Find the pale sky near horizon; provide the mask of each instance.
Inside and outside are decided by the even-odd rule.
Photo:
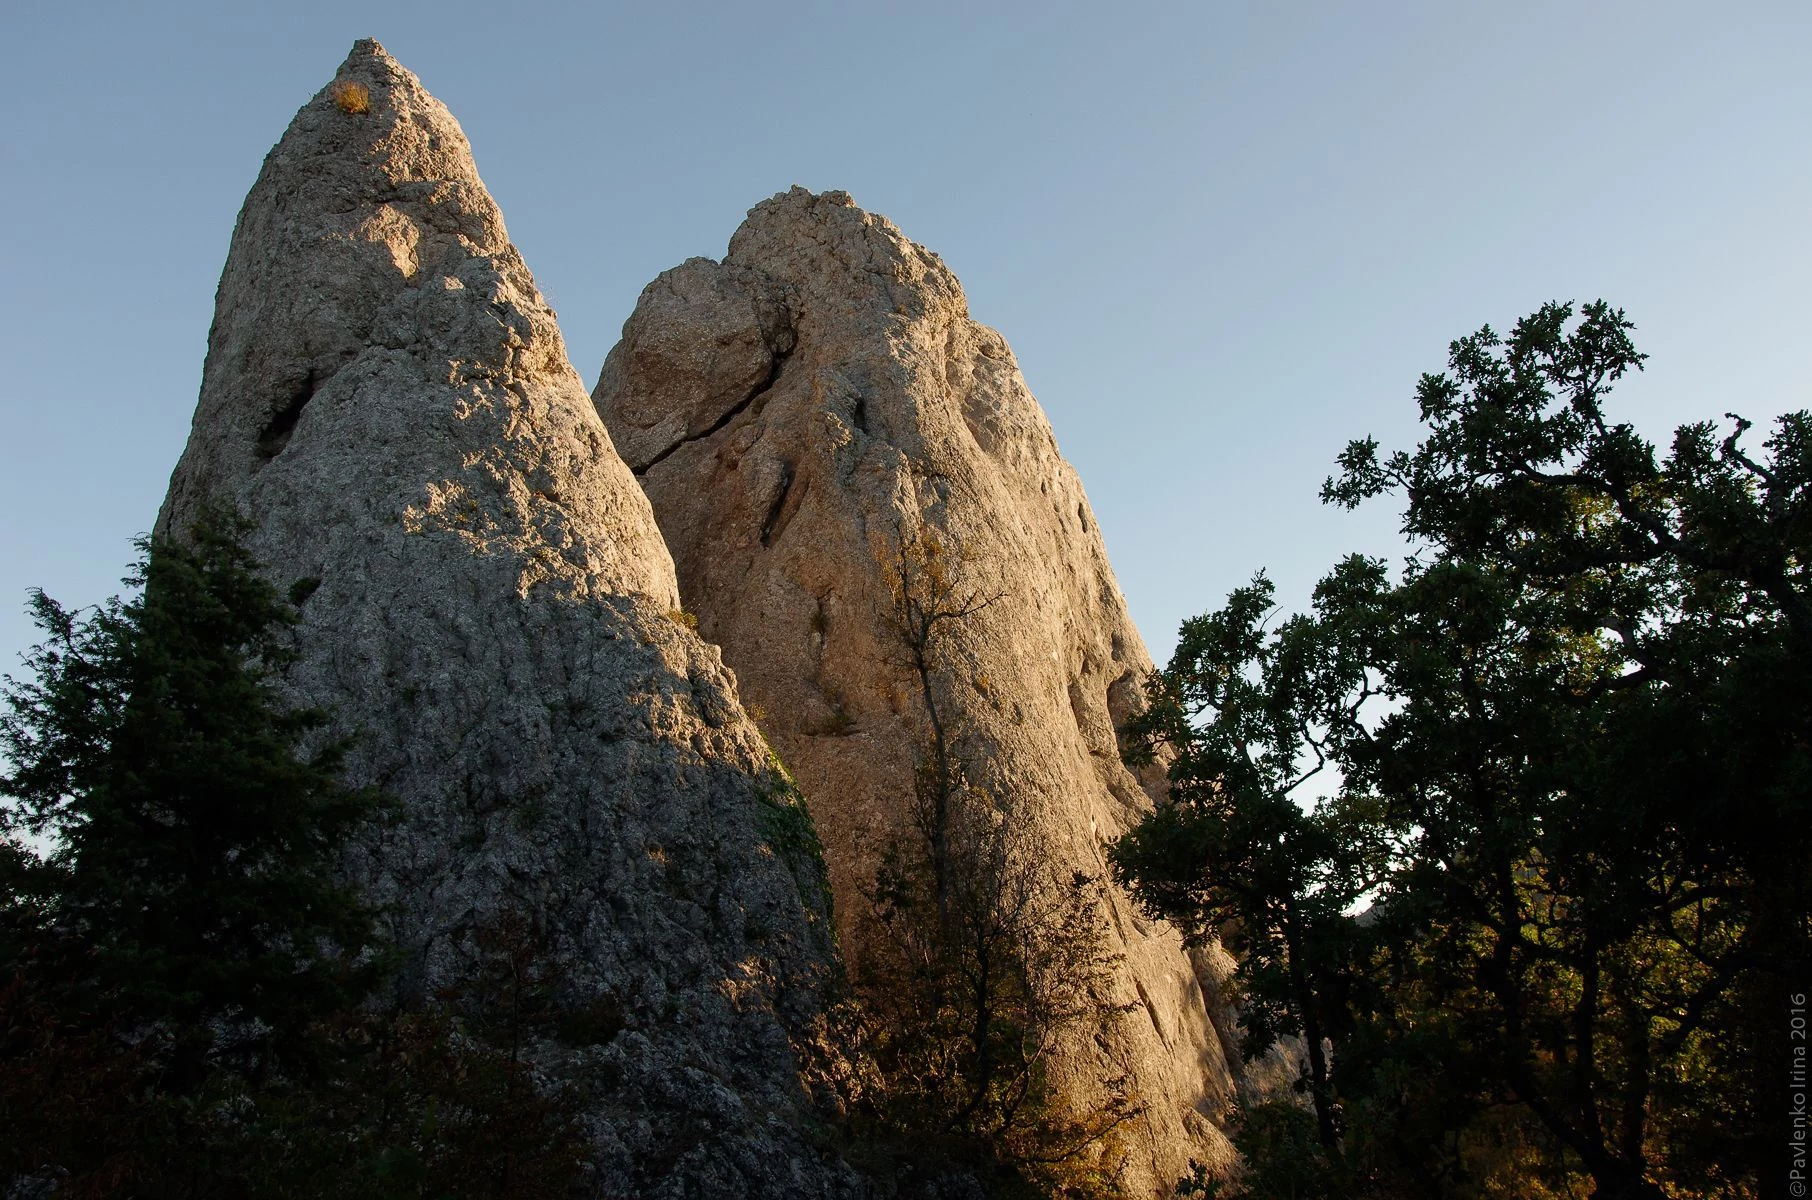
[[[515,241],[556,310],[578,373],[590,384],[644,283],[691,255],[720,256],[746,208],[792,184],[844,190],[941,255],[966,285],[972,316],[1004,333],[1088,491],[1135,619],[1161,662],[1179,624],[1266,566],[1293,607],[1342,552],[1396,553],[1394,504],[1342,515],[1315,500],[1342,444],[1369,432],[1391,447],[1414,443],[1416,376],[1443,367],[1447,342],[1488,322],[1502,330],[1546,300],[1603,297],[1627,310],[1649,367],[1613,397],[1613,411],[1661,439],[1679,422],[1739,411],[1757,421],[1812,404],[1812,5],[1801,3],[954,4],[359,4],[0,3],[0,227],[10,231],[0,298],[0,506],[0,672],[37,637],[23,614],[27,587],[82,605],[117,591],[133,535],[148,529],[189,428],[218,274],[238,208],[268,149],[359,37],[375,36],[459,117]]]

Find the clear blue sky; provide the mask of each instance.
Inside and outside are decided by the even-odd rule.
[[[188,429],[217,281],[236,211],[268,148],[360,36],[376,36],[460,118],[515,240],[559,313],[578,372],[590,383],[645,282],[690,255],[719,256],[746,208],[791,184],[844,189],[942,255],[965,283],[974,317],[1005,333],[1091,495],[1122,585],[1155,655],[1167,656],[1178,624],[1266,565],[1293,606],[1341,552],[1393,550],[1396,514],[1388,504],[1348,516],[1319,506],[1314,494],[1346,439],[1371,432],[1393,446],[1414,438],[1413,381],[1443,363],[1447,341],[1488,321],[1501,328],[1547,299],[1602,296],[1626,308],[1652,361],[1615,406],[1649,432],[1735,408],[1757,419],[1812,402],[1812,5],[1635,3],[733,4],[49,4],[4,0],[0,20],[0,223],[9,235],[0,298],[0,670],[35,638],[22,610],[28,586],[83,604],[114,592],[134,534],[148,528]]]

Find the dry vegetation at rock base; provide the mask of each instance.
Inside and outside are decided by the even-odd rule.
[[[961,566],[934,532],[898,529],[884,566],[893,603],[887,621],[896,649],[919,681],[918,706],[926,731],[918,746],[909,829],[887,848],[865,899],[867,932],[850,950],[851,976],[869,1025],[881,1086],[878,1108],[891,1128],[944,1140],[953,1156],[1032,1195],[1108,1196],[1121,1194],[1124,1159],[1121,1130],[1143,1114],[1124,1074],[1090,1080],[1079,1094],[1067,1096],[1055,1051],[1062,1044],[1103,1038],[1129,1008],[1111,1000],[1115,956],[1107,942],[1100,883],[1082,874],[1055,880],[1023,817],[1023,804],[976,783],[946,730],[946,695],[953,685],[946,635],[999,598],[962,589]]]

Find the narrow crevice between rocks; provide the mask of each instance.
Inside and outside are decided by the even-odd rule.
[[[729,409],[707,429],[698,434],[681,438],[639,466],[632,466],[632,473],[638,478],[688,444],[709,438],[719,432],[775,386],[790,352],[784,353],[775,352],[768,375],[752,389],[744,398]]]

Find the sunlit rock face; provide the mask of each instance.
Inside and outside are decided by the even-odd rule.
[[[812,1107],[799,1065],[833,960],[814,862],[768,845],[777,813],[767,753],[717,652],[676,620],[676,577],[645,497],[614,450],[451,115],[374,42],[363,41],[272,150],[239,218],[222,280],[194,428],[158,522],[161,532],[180,531],[210,499],[235,506],[256,523],[250,545],[277,583],[303,599],[289,686],[299,700],[331,707],[339,730],[356,736],[349,774],[401,799],[400,819],[362,845],[347,868],[383,906],[408,959],[402,986],[430,994],[476,973],[481,931],[513,921],[526,928],[559,1003],[578,1013],[608,1012],[622,1028],[534,1046],[537,1069],[581,1086],[593,1152],[585,1191],[596,1196],[837,1196],[866,1194],[853,1172],[811,1148],[799,1132]]]
[[[961,593],[992,601],[949,628],[949,657],[937,683],[961,758],[1041,851],[1029,868],[1059,882],[1078,872],[1105,879],[1104,847],[1150,809],[1162,778],[1139,779],[1122,764],[1115,732],[1140,701],[1151,662],[1129,617],[1081,486],[1000,334],[970,320],[960,284],[939,258],[836,191],[818,196],[796,188],[752,209],[722,262],[692,258],[645,288],[593,394],[613,438],[649,496],[702,634],[722,647],[765,731],[802,783],[825,841],[847,953],[860,955],[868,893],[880,856],[908,831],[914,764],[927,738],[918,684],[886,617],[892,606],[889,564],[901,537],[933,534],[945,547]],[[1101,934],[1121,957],[1109,998],[1126,1009],[1103,1043],[1064,1046],[1057,1063],[1065,1086],[1084,1106],[1100,1080],[1125,1072],[1148,1111],[1130,1135],[1124,1176],[1134,1194],[1167,1194],[1192,1159],[1223,1165],[1232,1154],[1219,1127],[1237,1086],[1231,1049],[1215,1031],[1231,1020],[1216,987],[1230,963],[1187,952],[1176,930],[1143,919],[1126,896],[1108,886]]]

